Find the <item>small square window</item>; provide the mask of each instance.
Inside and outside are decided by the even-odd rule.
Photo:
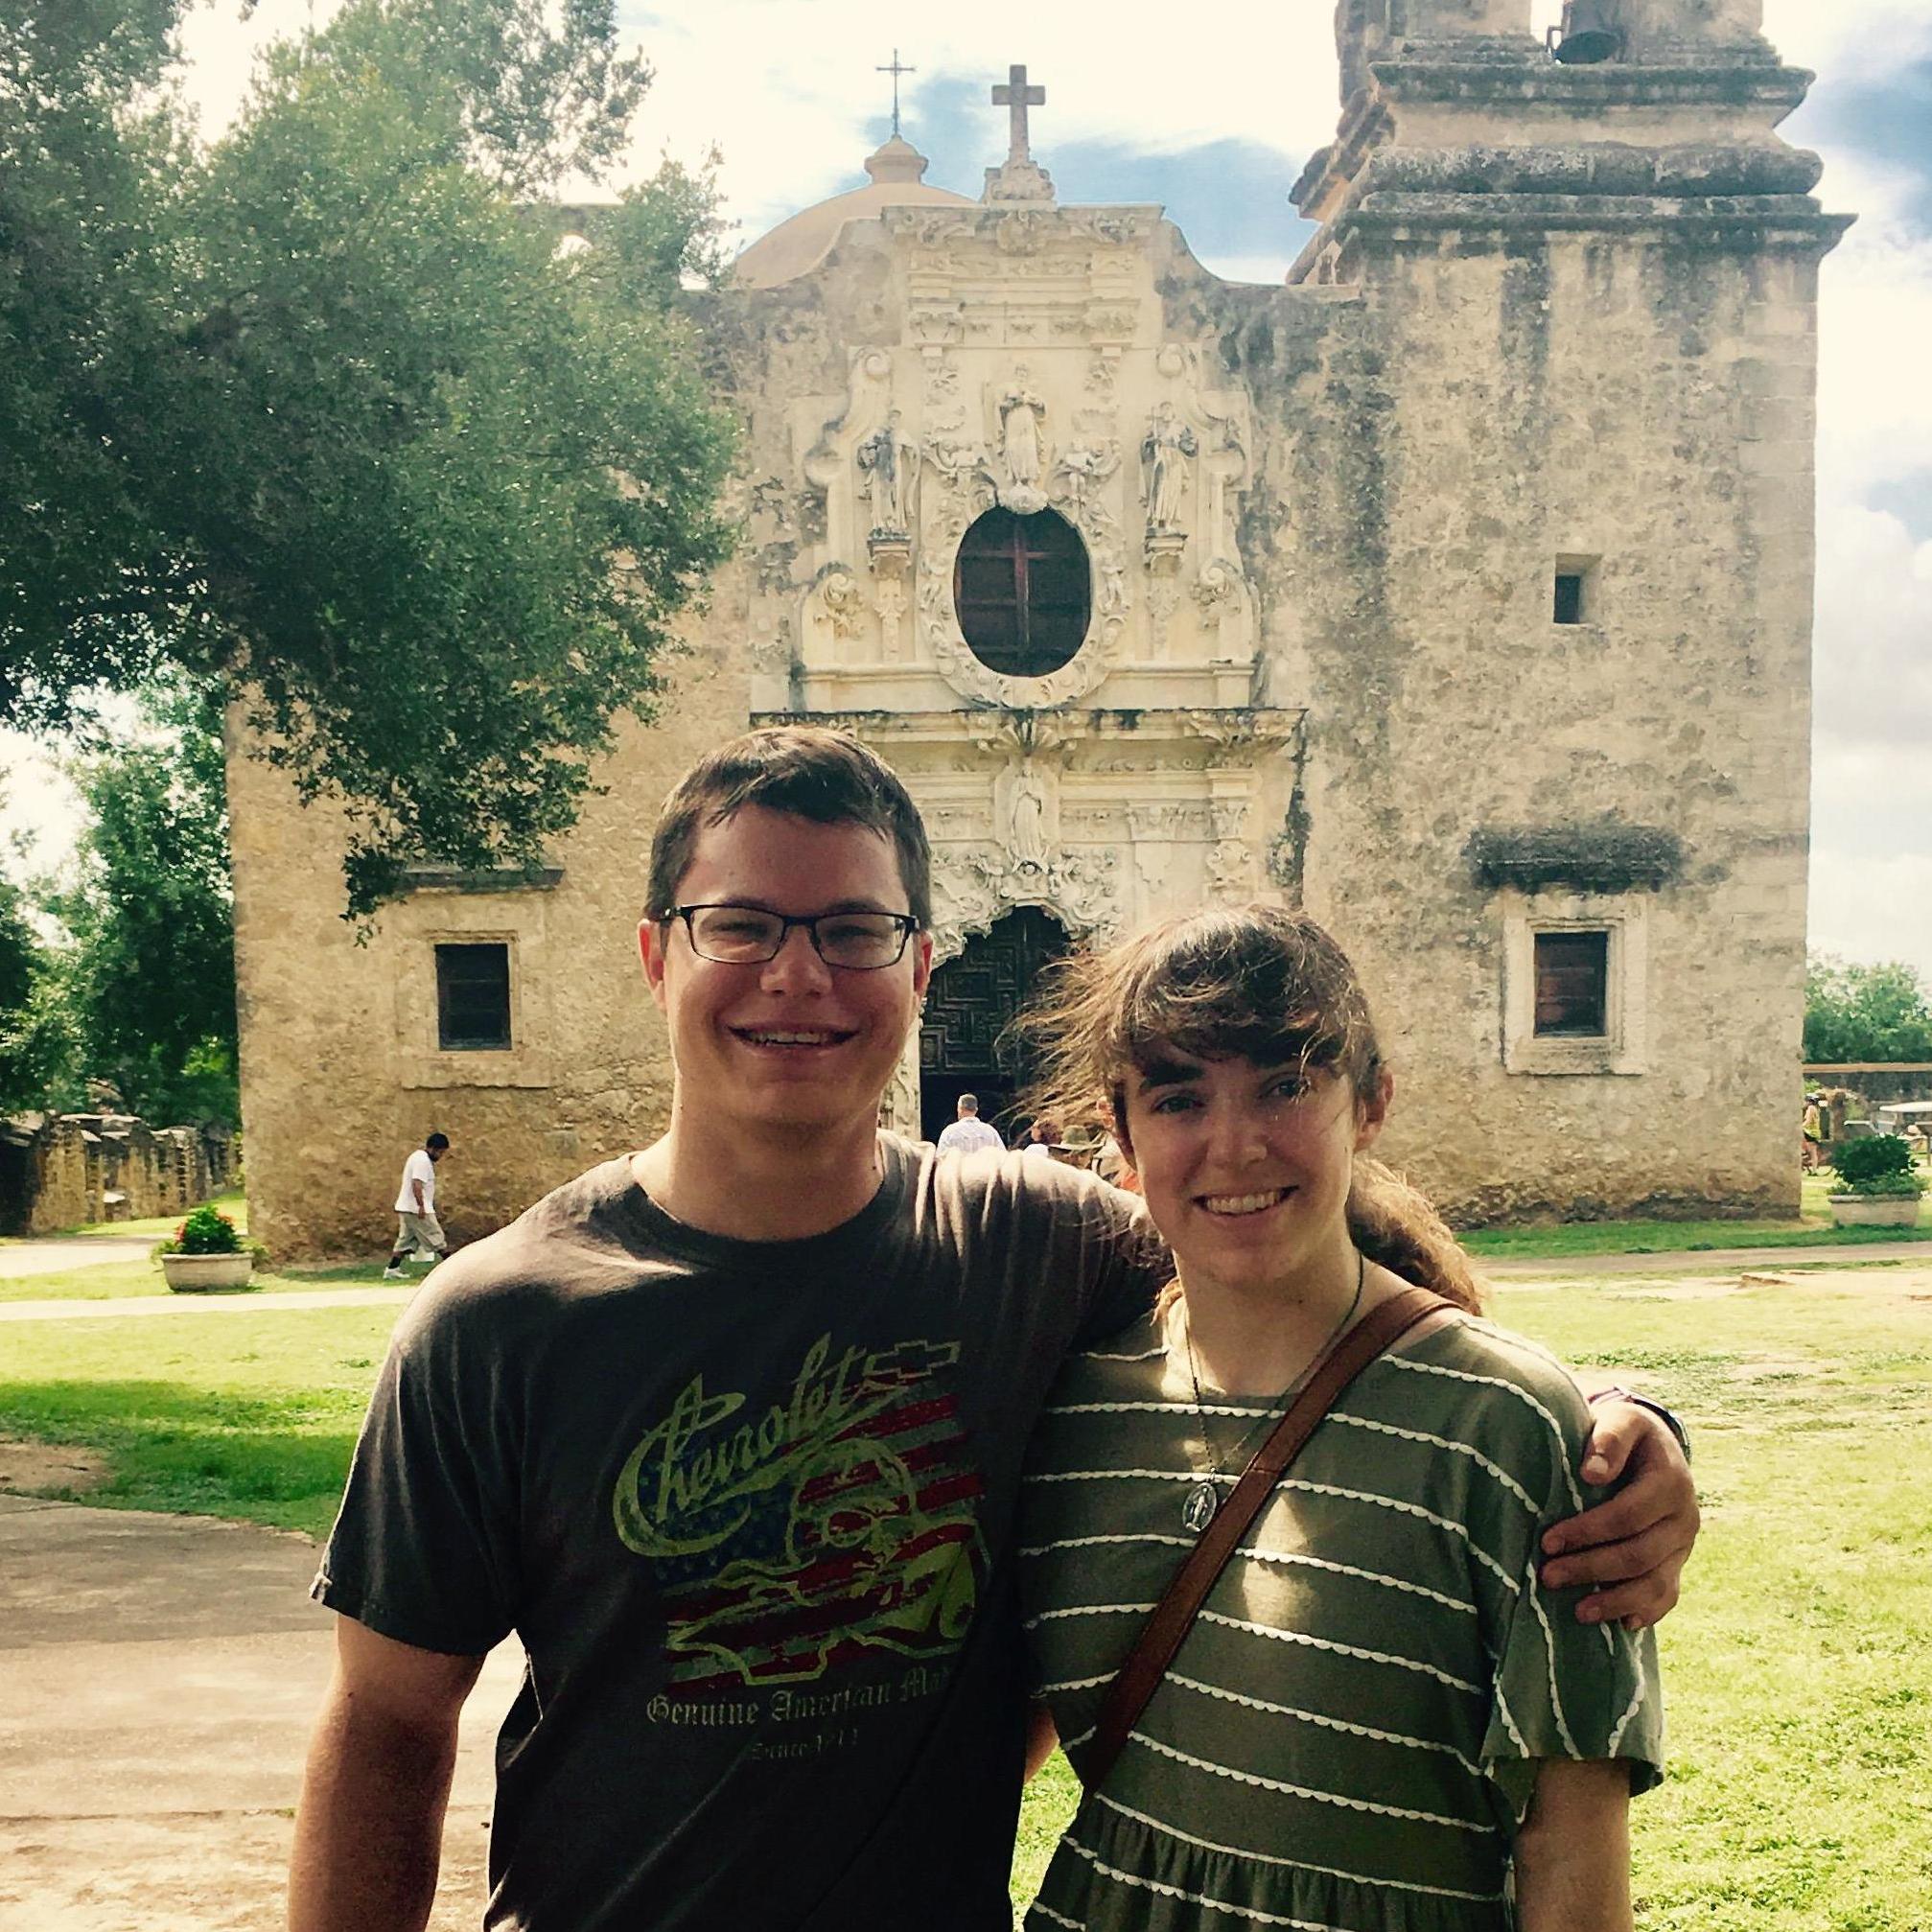
[[[504,943],[436,944],[438,1047],[446,1051],[506,1050],[512,1046],[510,1007],[509,948]]]
[[[1573,553],[1559,553],[1554,560],[1552,619],[1558,625],[1575,626],[1597,622],[1595,557]]]
[[[1609,970],[1609,935],[1607,931],[1541,931],[1534,935],[1535,992],[1533,1033],[1538,1037],[1604,1037],[1607,1032]]]

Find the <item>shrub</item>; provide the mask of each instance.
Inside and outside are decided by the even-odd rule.
[[[204,1205],[192,1211],[178,1227],[173,1239],[161,1243],[156,1252],[190,1254],[230,1254],[244,1251],[245,1245],[233,1222],[226,1215],[212,1207]]]
[[[1925,1187],[1914,1171],[1910,1144],[1899,1135],[1875,1135],[1836,1144],[1831,1166],[1850,1193],[1884,1197],[1917,1197]]]

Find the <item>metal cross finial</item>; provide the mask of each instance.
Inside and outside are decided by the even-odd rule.
[[[899,76],[918,72],[917,67],[899,64],[898,50],[895,47],[891,66],[879,65],[874,71],[892,74],[894,86],[892,129],[893,139],[900,138]]]
[[[1028,86],[1026,65],[1016,64],[1010,67],[1009,83],[992,85],[991,94],[992,105],[1006,105],[1010,109],[1010,143],[1009,163],[1030,161],[1028,112],[1029,105],[1044,105],[1047,90],[1041,85]]]

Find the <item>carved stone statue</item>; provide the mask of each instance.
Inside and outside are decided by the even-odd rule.
[[[1011,788],[1009,848],[1016,866],[1044,868],[1049,860],[1045,827],[1046,790],[1031,763],[1020,765]]]
[[[1198,453],[1198,442],[1192,428],[1181,420],[1171,402],[1157,403],[1141,448],[1143,495],[1148,506],[1150,528],[1170,529],[1179,527],[1181,501],[1187,486],[1190,461]]]
[[[1014,384],[1001,396],[999,406],[1004,464],[1011,482],[1025,489],[1036,489],[1043,466],[1043,443],[1041,427],[1045,411],[1044,401],[1027,386],[1029,371],[1023,366],[1016,370]]]
[[[884,425],[856,448],[857,466],[868,476],[867,489],[873,505],[873,528],[900,533],[910,532],[920,453],[916,442],[902,431],[900,410],[892,409]]]

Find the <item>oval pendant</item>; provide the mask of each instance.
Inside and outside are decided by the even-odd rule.
[[[1211,1479],[1202,1479],[1190,1489],[1185,1500],[1183,1511],[1183,1525],[1192,1533],[1199,1535],[1212,1521],[1219,1509],[1221,1498],[1218,1487]]]

